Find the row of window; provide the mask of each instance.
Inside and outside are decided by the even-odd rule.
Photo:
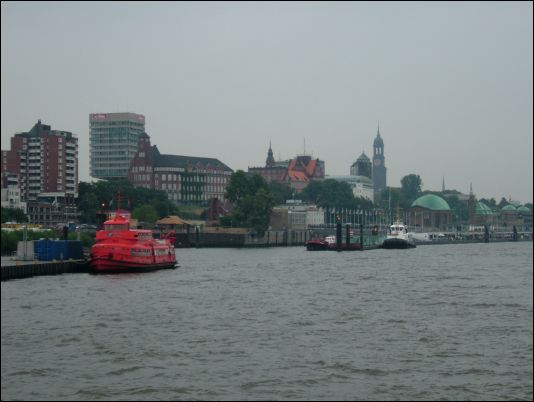
[[[151,254],[151,250],[149,249],[131,249],[131,255],[134,256],[150,256]]]

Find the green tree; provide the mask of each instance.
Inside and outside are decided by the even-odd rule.
[[[410,174],[401,178],[401,191],[400,189],[401,197],[401,206],[405,208],[409,207],[414,200],[418,198],[421,193],[423,183],[419,175]]]
[[[83,223],[97,223],[97,210],[100,209],[98,199],[96,195],[92,192],[87,192],[82,195],[84,196],[79,196],[78,203],[78,209],[80,212],[80,221]]]
[[[445,198],[454,215],[456,221],[467,221],[469,217],[469,214],[467,202],[460,200],[458,196],[454,194],[455,195],[450,195]]]
[[[139,220],[139,221],[149,223],[153,223],[158,219],[158,215],[157,212],[153,206],[149,204],[146,204],[139,207],[135,208],[133,212],[132,213],[132,217]]]
[[[13,221],[19,223],[29,222],[28,221],[28,219],[24,211],[18,208],[11,208],[1,207],[1,223],[3,223]]]
[[[505,197],[502,197],[498,205],[497,204],[498,209],[502,209],[505,206],[509,204],[509,203],[506,199]]]
[[[355,208],[358,203],[355,199],[350,184],[332,179],[327,179],[323,181],[313,181],[301,192],[300,197],[304,200],[313,203],[322,208]]]
[[[267,230],[274,202],[273,196],[269,190],[267,184],[260,175],[247,176],[241,169],[232,174],[226,192],[225,197],[234,204],[234,209],[230,215],[220,220],[221,225],[226,226],[230,224],[234,226],[249,227],[254,228],[257,234],[262,235]]]
[[[484,203],[485,204],[489,207],[493,209],[495,209],[497,208],[497,204],[495,198],[488,199],[484,198],[481,198],[479,201]]]
[[[275,204],[284,204],[288,199],[292,199],[293,195],[293,190],[289,186],[289,185],[285,183],[281,183],[273,181],[273,182],[268,183],[268,188],[272,195],[274,200]]]

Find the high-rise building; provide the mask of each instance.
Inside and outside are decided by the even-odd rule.
[[[11,150],[2,152],[2,177],[14,174],[18,176],[18,180],[21,190],[21,197],[23,201],[37,201],[38,196],[42,193],[65,193],[77,197],[78,189],[78,139],[71,132],[55,130],[51,130],[51,126],[42,124],[40,119],[29,132],[15,134],[11,139]]]
[[[101,179],[118,178],[126,178],[131,161],[137,152],[138,141],[141,134],[145,133],[145,116],[133,113],[94,113],[89,115],[90,131],[90,176]]]
[[[11,139],[11,149],[7,151],[2,151],[2,163],[1,167],[2,181],[2,187],[10,188],[13,194],[17,186],[12,183],[18,183],[20,190],[20,202],[27,204],[27,212],[30,222],[52,225],[76,219],[77,215],[75,200],[78,196],[78,140],[75,135],[70,132],[57,130],[51,130],[51,126],[43,124],[39,120],[29,132],[15,134]]]
[[[378,126],[377,135],[373,143],[373,162],[372,175],[373,185],[375,193],[375,199],[380,192],[386,188],[386,174],[387,170],[385,166],[384,148],[384,144],[383,140],[380,135],[379,127]]]

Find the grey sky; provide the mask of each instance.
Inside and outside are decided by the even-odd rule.
[[[377,3],[241,3],[46,3],[1,2],[1,121],[2,149],[9,149],[9,139],[15,132],[26,131],[39,119],[57,129],[72,131],[79,136],[80,180],[89,180],[88,114],[95,112],[132,112],[146,115],[146,130],[162,153],[216,157],[235,170],[264,165],[270,140],[276,158],[290,158],[303,151],[305,137],[307,152],[325,161],[326,174],[348,174],[350,166],[363,150],[370,157],[378,120],[385,147],[388,185],[399,186],[401,177],[413,173],[421,175],[424,190],[440,190],[443,175],[447,186],[467,193],[471,182],[478,197],[507,197],[524,202],[533,202],[533,7],[531,2]]]

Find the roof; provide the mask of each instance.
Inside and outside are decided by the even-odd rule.
[[[530,213],[531,211],[528,207],[524,206],[521,206],[517,208],[517,211],[520,212],[526,212]]]
[[[447,202],[442,198],[433,194],[427,194],[420,197],[414,201],[411,205],[411,207],[419,207],[428,209],[436,211],[450,211],[450,208]]]
[[[359,161],[370,162],[370,160],[365,153],[364,151],[359,157],[358,156],[357,162]]]
[[[517,210],[516,207],[510,204],[509,204],[505,206],[500,210],[505,211],[513,211],[515,212]]]
[[[296,171],[289,171],[288,174],[290,180],[295,181],[300,181],[305,182],[309,181],[309,179],[304,172]]]
[[[215,158],[198,157],[178,155],[161,154],[158,152],[153,152],[154,162],[154,167],[176,167],[187,168],[194,167],[204,169],[209,169],[222,170],[232,172],[233,170],[229,167]]]
[[[184,220],[177,216],[172,215],[174,216],[168,216],[157,221],[156,220],[156,224],[175,225],[190,225],[190,223],[189,222]]]
[[[489,207],[485,204],[482,202],[477,202],[476,206],[475,207],[475,214],[480,215],[491,215],[494,213],[493,212],[490,207]]]
[[[383,140],[380,135],[380,133],[377,133],[377,135],[373,143],[374,147],[383,147],[384,145]]]

